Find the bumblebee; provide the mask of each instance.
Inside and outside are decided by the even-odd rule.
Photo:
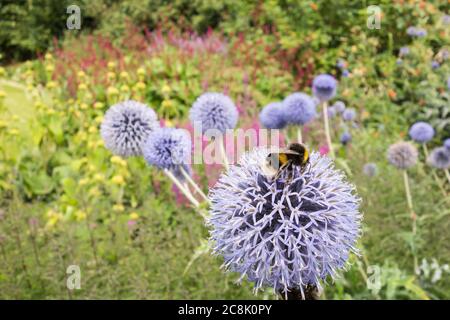
[[[283,149],[278,152],[272,152],[268,154],[267,159],[267,163],[269,170],[272,174],[274,179],[278,178],[282,172],[286,170],[291,171],[295,166],[300,167],[302,172],[304,171],[309,164],[309,154],[308,150],[304,144],[298,143],[292,143],[287,146],[287,148]]]

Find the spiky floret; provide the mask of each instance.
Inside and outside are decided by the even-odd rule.
[[[270,129],[283,129],[287,125],[285,113],[283,108],[283,104],[280,102],[272,102],[264,107],[260,113],[259,118],[261,123],[265,128]]]
[[[265,148],[257,148],[242,157],[237,165],[231,166],[230,170],[222,175],[210,194],[211,206],[209,223],[211,227],[211,237],[214,252],[224,257],[224,266],[227,270],[239,272],[242,280],[245,276],[255,284],[255,292],[262,287],[268,286],[278,291],[301,290],[307,286],[320,286],[320,281],[328,276],[335,277],[337,269],[344,267],[351,251],[356,252],[355,243],[360,234],[361,215],[359,211],[360,198],[355,194],[354,186],[347,182],[342,172],[335,169],[331,159],[313,151],[310,157],[310,167],[304,172],[298,167],[294,167],[291,174],[287,169],[276,179],[266,173],[266,157],[271,151]],[[290,182],[285,183],[289,176]]]
[[[100,132],[106,146],[110,151],[116,155],[124,157],[134,156],[138,156],[142,154],[141,148],[151,132],[159,127],[156,113],[151,108],[144,104],[133,100],[128,100],[116,104],[110,107],[106,113],[102,122]]]
[[[430,165],[435,168],[440,169],[445,169],[443,170],[450,168],[450,154],[449,150],[444,147],[439,147],[434,149],[433,149],[428,157],[427,162]]]
[[[299,125],[303,125],[313,120],[316,116],[316,105],[313,99],[308,95],[304,93],[300,92],[296,92],[286,97],[283,101],[283,107],[285,116],[288,123]]]
[[[413,166],[417,163],[418,159],[418,150],[413,144],[409,142],[405,142],[401,141],[396,143],[392,145],[388,148],[387,157],[389,162],[396,167],[400,169],[407,169]]]
[[[190,119],[193,124],[200,123],[202,126],[202,133],[207,133],[208,130],[216,130],[223,134],[228,129],[234,129],[238,120],[238,111],[232,100],[227,96],[221,93],[217,93],[209,92],[210,93],[205,93],[198,97],[190,110]]]
[[[411,138],[417,142],[421,143],[425,143],[431,140],[434,136],[435,132],[432,126],[426,122],[420,121],[412,125],[409,131],[409,134]]]
[[[178,177],[182,177],[180,169],[182,168],[189,172],[189,167],[191,152],[191,139],[189,134],[185,129],[167,128],[160,128],[162,129],[155,130],[148,138],[142,148],[144,158],[149,165],[153,165],[160,169],[167,169],[173,172]]]
[[[316,96],[319,100],[323,101],[327,101],[333,98],[336,94],[337,87],[337,83],[336,79],[332,76],[328,74],[323,74],[316,76],[313,81],[312,88],[314,96]]]

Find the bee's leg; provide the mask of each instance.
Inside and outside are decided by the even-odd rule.
[[[286,163],[279,168],[275,176],[274,175],[274,180],[278,179],[281,174],[287,167],[290,163],[291,162],[288,162]]]

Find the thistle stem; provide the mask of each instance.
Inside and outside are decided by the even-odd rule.
[[[448,169],[445,169],[444,171],[448,181],[450,184],[450,174]]]
[[[202,198],[208,203],[210,202],[206,195],[192,178],[186,171],[182,166],[181,168],[180,168],[183,175],[188,182],[194,189],[197,193],[199,193]]]
[[[307,286],[303,286],[302,290],[296,288],[290,289],[287,291],[279,290],[279,293],[282,300],[319,300],[320,293],[317,287],[315,286],[309,285],[305,285]]]
[[[410,212],[410,216],[412,220],[412,228],[413,238],[414,238],[417,232],[417,221],[416,223],[417,217],[413,208],[412,198],[410,188],[408,175],[406,170],[403,170],[403,174],[404,180],[405,190],[407,201],[408,208]],[[414,262],[414,270],[415,272],[418,268],[418,264],[417,259],[415,252],[413,252]],[[415,246],[413,241],[413,251],[415,251]]]
[[[164,168],[164,172],[172,181],[186,197],[197,209],[199,207],[199,203],[192,195],[180,182],[169,170],[165,169]]]
[[[323,114],[325,131],[326,139],[330,154],[332,158],[335,158],[335,156],[331,140],[329,125],[328,114],[328,108],[327,103],[326,101],[322,103],[323,109]]]
[[[303,143],[302,138],[302,128],[300,125],[297,131],[297,137],[298,143]]]
[[[220,151],[223,162],[223,164],[226,170],[230,169],[229,168],[229,163],[227,157],[225,146],[225,140],[223,135],[219,138],[220,140],[219,142],[218,140],[219,147],[219,151]]]

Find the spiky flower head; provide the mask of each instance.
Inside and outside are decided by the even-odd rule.
[[[343,113],[346,108],[346,106],[344,102],[342,101],[336,101],[333,105],[335,108],[337,112],[342,113]]]
[[[342,114],[342,117],[344,121],[353,121],[355,119],[356,115],[356,110],[352,108],[346,108]]]
[[[287,124],[287,123],[282,102],[274,102],[265,106],[260,113],[259,118],[261,123],[265,128],[270,129],[283,129]]]
[[[450,138],[448,138],[444,141],[443,145],[446,149],[450,151]]]
[[[313,94],[322,101],[327,101],[331,99],[335,96],[337,88],[337,83],[336,79],[332,76],[328,74],[323,74],[319,75],[314,78],[312,86]]]
[[[409,131],[409,134],[412,139],[417,142],[421,143],[425,143],[431,140],[434,136],[435,132],[432,126],[425,122],[421,121],[412,125]]]
[[[234,129],[238,120],[238,111],[232,100],[227,96],[221,93],[208,92],[201,95],[195,101],[190,110],[190,119],[193,124],[201,123],[202,127],[202,133],[208,134],[207,130],[217,130],[224,135],[227,129]]]
[[[439,169],[446,169],[450,168],[450,152],[444,147],[439,147],[432,150],[427,159],[427,163],[433,167]]]
[[[411,52],[410,51],[409,47],[401,47],[399,51],[399,56],[402,57],[407,55]]]
[[[303,172],[299,167],[294,167],[292,172],[285,170],[275,179],[266,170],[267,155],[272,151],[266,148],[257,148],[243,155],[237,165],[231,166],[230,170],[222,175],[210,193],[211,205],[210,213],[211,237],[214,253],[223,255],[225,269],[241,273],[241,281],[246,275],[248,280],[254,282],[255,290],[267,286],[286,293],[290,289],[303,290],[302,286],[311,285],[320,286],[319,280],[328,276],[335,277],[337,269],[344,267],[351,251],[356,252],[355,243],[360,234],[361,215],[359,211],[360,198],[355,194],[354,186],[349,183],[342,172],[334,168],[332,161],[327,157],[313,151],[310,157],[310,168]]]
[[[378,171],[377,165],[374,163],[366,163],[363,167],[363,172],[366,176],[371,177],[377,175]]]
[[[144,158],[149,165],[152,165],[160,169],[167,169],[173,172],[177,176],[182,177],[180,169],[184,168],[188,173],[191,154],[191,139],[189,134],[185,129],[169,128],[162,128],[155,131],[149,136],[142,149]]]
[[[284,113],[286,118],[288,122],[292,124],[303,125],[313,120],[316,116],[316,105],[311,97],[304,93],[298,92],[290,95],[285,98],[283,102]]]
[[[409,27],[408,27],[406,31],[409,36],[421,38],[421,37],[425,37],[427,35],[427,31],[424,29],[420,27],[416,27],[413,26]]]
[[[416,146],[409,142],[405,142],[401,141],[403,142],[398,142],[392,145],[388,148],[387,157],[389,162],[396,167],[400,169],[407,169],[413,166],[417,163],[418,157],[418,152]]]
[[[151,108],[144,104],[133,100],[129,100],[115,104],[109,108],[104,117],[101,127],[100,133],[104,142],[106,147],[114,154],[122,157],[137,156],[142,155],[141,147],[153,130],[159,128],[159,124],[156,113]]]
[[[350,132],[346,131],[344,132],[343,132],[340,138],[340,142],[344,145],[347,145],[350,141],[351,143],[352,137],[352,136]]]
[[[330,118],[332,118],[336,117],[337,113],[338,113],[334,105],[327,108],[328,117]]]

